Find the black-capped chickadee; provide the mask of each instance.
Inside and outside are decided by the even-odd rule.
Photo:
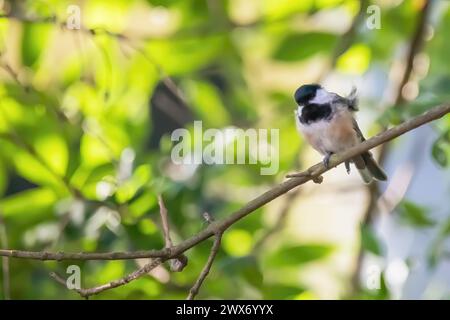
[[[337,94],[329,92],[321,86],[317,84],[310,84],[299,87],[296,91],[294,97],[298,105],[295,115],[297,128],[311,145],[316,150],[325,156],[323,160],[324,165],[328,168],[330,156],[335,153],[341,152],[365,140],[365,139],[354,118],[353,113],[358,110],[357,105],[356,88],[353,88],[350,94],[346,97],[342,97]],[[365,183],[369,183],[374,179],[382,181],[388,180],[386,175],[373,158],[371,152],[365,152],[351,159],[355,165]],[[350,161],[346,161],[345,166],[348,173],[350,173]]]

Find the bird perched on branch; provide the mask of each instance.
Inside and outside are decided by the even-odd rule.
[[[328,168],[331,155],[348,149],[365,140],[364,136],[359,128],[357,123],[353,116],[354,112],[358,111],[357,105],[356,88],[353,88],[351,92],[346,98],[328,91],[318,84],[308,84],[300,86],[296,91],[294,97],[298,105],[295,115],[297,128],[314,149],[324,155],[323,163]],[[369,183],[374,179],[382,181],[387,180],[387,176],[373,158],[371,153],[367,151],[345,162],[345,166],[348,173],[350,173],[350,162],[354,163],[365,183]]]

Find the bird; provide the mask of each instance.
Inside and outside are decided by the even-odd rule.
[[[306,84],[301,86],[295,91],[294,98],[298,107],[294,112],[297,130],[301,133],[309,144],[317,151],[324,156],[323,163],[326,168],[329,168],[330,157],[336,153],[342,152],[366,140],[365,139],[353,114],[358,110],[358,103],[356,91],[356,87],[353,87],[349,95],[344,97],[332,92],[327,91],[325,88],[318,84]],[[363,181],[368,184],[374,180],[383,181],[387,181],[387,176],[383,169],[377,164],[370,151],[367,151],[345,162],[345,167],[348,174],[350,174],[350,162],[354,164],[360,174]]]

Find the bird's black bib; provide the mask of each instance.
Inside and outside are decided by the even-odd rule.
[[[332,117],[332,110],[330,104],[308,104],[302,108],[302,110],[301,114],[299,118],[300,122],[304,124],[307,124],[315,122],[322,120],[330,120]]]

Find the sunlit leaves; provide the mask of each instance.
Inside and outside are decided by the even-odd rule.
[[[325,258],[330,255],[333,251],[333,247],[329,245],[317,244],[307,244],[303,245],[291,246],[286,246],[281,248],[275,252],[269,255],[266,261],[267,266],[272,268],[276,267],[280,267],[297,266],[301,264],[307,263]]]
[[[265,15],[269,18],[278,18],[286,16],[295,13],[306,12],[313,7],[314,1],[312,0],[297,1],[287,0],[263,0],[263,6]]]
[[[103,200],[113,193],[115,188],[116,180],[115,175],[116,173],[114,165],[110,163],[105,163],[94,168],[89,166],[85,166],[79,167],[72,177],[71,183],[79,188],[83,193],[87,197],[91,199],[97,199],[99,198]],[[105,188],[107,184],[110,186],[110,192],[106,192],[106,189],[100,190],[102,187]]]
[[[138,225],[139,226],[139,230],[144,234],[154,234],[158,232],[159,230],[158,228],[152,220],[148,219],[144,219],[140,221]]]
[[[24,177],[38,184],[48,185],[59,188],[64,187],[62,182],[67,168],[68,160],[68,149],[65,141],[61,136],[54,134],[56,135],[43,135],[35,137],[33,149],[23,148],[17,148],[16,153],[13,159],[16,170]]]
[[[165,40],[157,40],[153,41],[147,45],[148,54],[168,73],[174,75],[184,74],[195,70],[207,65],[217,59],[218,57],[226,52],[228,46],[228,42],[226,38],[220,35],[201,39],[201,45],[199,45],[199,39]]]
[[[10,127],[14,127],[14,124],[31,122],[32,118],[33,118],[31,114],[26,112],[22,105],[17,101],[13,99],[8,97],[3,97],[0,103],[0,129],[6,133]]]
[[[26,224],[38,221],[43,218],[52,214],[50,209],[57,199],[56,194],[49,189],[37,188],[32,190],[24,191],[18,194],[12,195],[0,201],[0,208],[5,216],[8,217],[17,218],[17,223]]]
[[[0,195],[0,210],[5,214],[12,248],[33,243],[23,241],[23,235],[55,229],[63,212],[60,200],[74,197],[64,188],[65,180],[82,193],[79,200],[86,206],[85,219],[78,225],[70,222],[62,235],[58,250],[97,251],[161,248],[163,244],[160,227],[156,195],[162,192],[167,200],[173,234],[177,243],[205,227],[201,214],[206,209],[218,219],[229,214],[248,200],[267,189],[294,167],[302,140],[297,134],[292,114],[295,104],[291,94],[299,82],[316,80],[316,69],[326,69],[328,61],[358,8],[358,0],[283,0],[221,1],[187,0],[107,1],[94,0],[80,3],[83,25],[88,28],[100,27],[112,32],[124,32],[131,41],[97,30],[95,35],[76,31],[66,32],[51,23],[33,25],[3,18],[0,25],[5,41],[5,63],[11,64],[23,85],[6,72],[2,72],[0,127]],[[260,209],[226,232],[211,273],[201,290],[204,297],[295,299],[321,298],[312,286],[299,282],[306,263],[326,263],[333,252],[333,246],[319,243],[292,245],[297,239],[280,232],[256,256],[252,256],[256,237],[265,232],[266,220],[278,204]],[[188,107],[196,119],[204,121],[204,127],[280,128],[280,168],[278,175],[261,177],[257,166],[201,166],[175,182],[180,169],[167,166],[172,145],[168,128],[159,146],[148,148],[148,138],[154,119],[149,104],[153,89],[166,76],[171,76],[186,99]],[[397,5],[380,3],[382,12],[381,29],[369,30],[363,20],[348,48],[338,59],[336,69],[323,75],[323,81],[337,86],[339,81],[367,74],[362,83],[378,94],[385,89],[388,78],[395,80],[418,15],[418,1],[403,1]],[[406,108],[390,107],[381,118],[383,125],[397,124],[449,98],[449,83],[446,75],[450,14],[443,12],[433,20],[433,32],[426,31],[427,41],[423,55],[415,59],[412,80],[420,80],[420,95]],[[184,298],[184,286],[191,285],[207,258],[209,247],[206,242],[189,252],[196,256],[182,275],[170,275],[170,285],[146,277],[100,296],[110,298]],[[437,240],[429,248],[429,259],[435,267],[444,256],[449,227],[428,210],[406,201],[398,207],[399,219],[415,229],[434,226],[440,231]],[[47,290],[47,276],[39,277],[39,293],[28,286],[31,267],[16,264],[11,283],[22,283],[24,290],[14,289],[16,297],[65,297],[66,291],[56,285]],[[86,286],[113,280],[127,273],[134,262],[85,263]],[[22,6],[27,17],[57,15],[60,22],[66,18],[68,1],[49,0],[44,3],[29,0]],[[448,119],[434,123],[443,134],[427,152],[441,166],[449,166]],[[360,234],[362,249],[379,256],[385,253],[383,240],[371,228],[363,227]],[[94,228],[95,237],[84,238],[85,223],[98,214],[98,206],[106,208],[101,223],[106,223],[106,216],[113,215],[116,228]],[[122,156],[129,147],[135,153],[125,175],[121,169]],[[388,294],[383,277],[381,290],[368,293],[367,298],[387,298]],[[18,39],[18,50],[10,50],[11,39]],[[119,236],[110,231],[122,231]]]
[[[324,8],[332,7],[343,3],[344,2],[346,1],[342,0],[315,0],[315,5],[319,8],[323,9]]]
[[[370,48],[365,45],[361,44],[356,44],[346,51],[339,59],[337,63],[337,67],[340,71],[353,74],[357,74],[359,75],[365,72],[368,68],[370,63],[371,57],[371,53]]]
[[[59,135],[52,134],[50,135],[44,135],[38,138],[34,143],[35,148],[38,155],[55,173],[61,176],[65,175],[68,163],[68,149],[66,141]]]
[[[95,280],[101,283],[106,283],[113,280],[117,279],[123,276],[125,269],[125,261],[121,260],[117,260],[119,261],[109,261],[103,266],[102,270],[98,273],[98,277]]]
[[[230,119],[227,110],[223,104],[217,88],[206,82],[197,81],[195,82],[190,82],[187,86],[187,88],[191,98],[193,106],[197,112],[200,118],[204,119],[206,125],[217,128],[219,128],[229,124]]]
[[[80,111],[87,117],[90,116],[98,116],[102,114],[103,108],[103,104],[101,98],[94,88],[82,82],[76,82],[71,86],[67,89],[64,95],[63,106],[64,109],[73,110],[70,112],[74,113]]]
[[[144,191],[143,193],[137,196],[131,202],[128,207],[129,212],[131,213],[134,218],[137,218],[149,212],[149,210],[155,207],[157,202],[155,192],[151,191]]]
[[[24,65],[31,67],[36,63],[42,54],[46,46],[48,39],[49,34],[52,29],[51,25],[43,24],[30,24],[26,23],[24,26],[23,34],[21,51],[22,57],[22,61]]]
[[[334,47],[337,38],[336,35],[328,33],[312,32],[310,33],[302,33],[292,34],[283,39],[273,55],[274,59],[289,62],[302,60],[310,57],[314,55],[332,51]]]
[[[104,164],[110,162],[112,157],[112,152],[104,142],[98,137],[91,134],[84,134],[81,141],[80,151],[83,161],[86,166],[92,167]]]
[[[152,175],[150,166],[146,165],[141,165],[136,169],[131,177],[119,185],[116,191],[115,197],[118,203],[123,203],[131,199],[135,195],[138,190],[150,181]]]
[[[82,13],[84,13],[83,18],[84,22],[93,28],[105,28],[110,31],[118,32],[122,31],[125,25],[128,9],[130,3],[129,1],[115,0],[106,2],[99,0],[91,0],[86,5],[86,10]]]
[[[224,234],[223,239],[223,247],[225,251],[229,254],[233,256],[240,257],[249,254],[252,248],[252,244],[253,242],[252,237],[249,232],[241,229],[233,229]]]

